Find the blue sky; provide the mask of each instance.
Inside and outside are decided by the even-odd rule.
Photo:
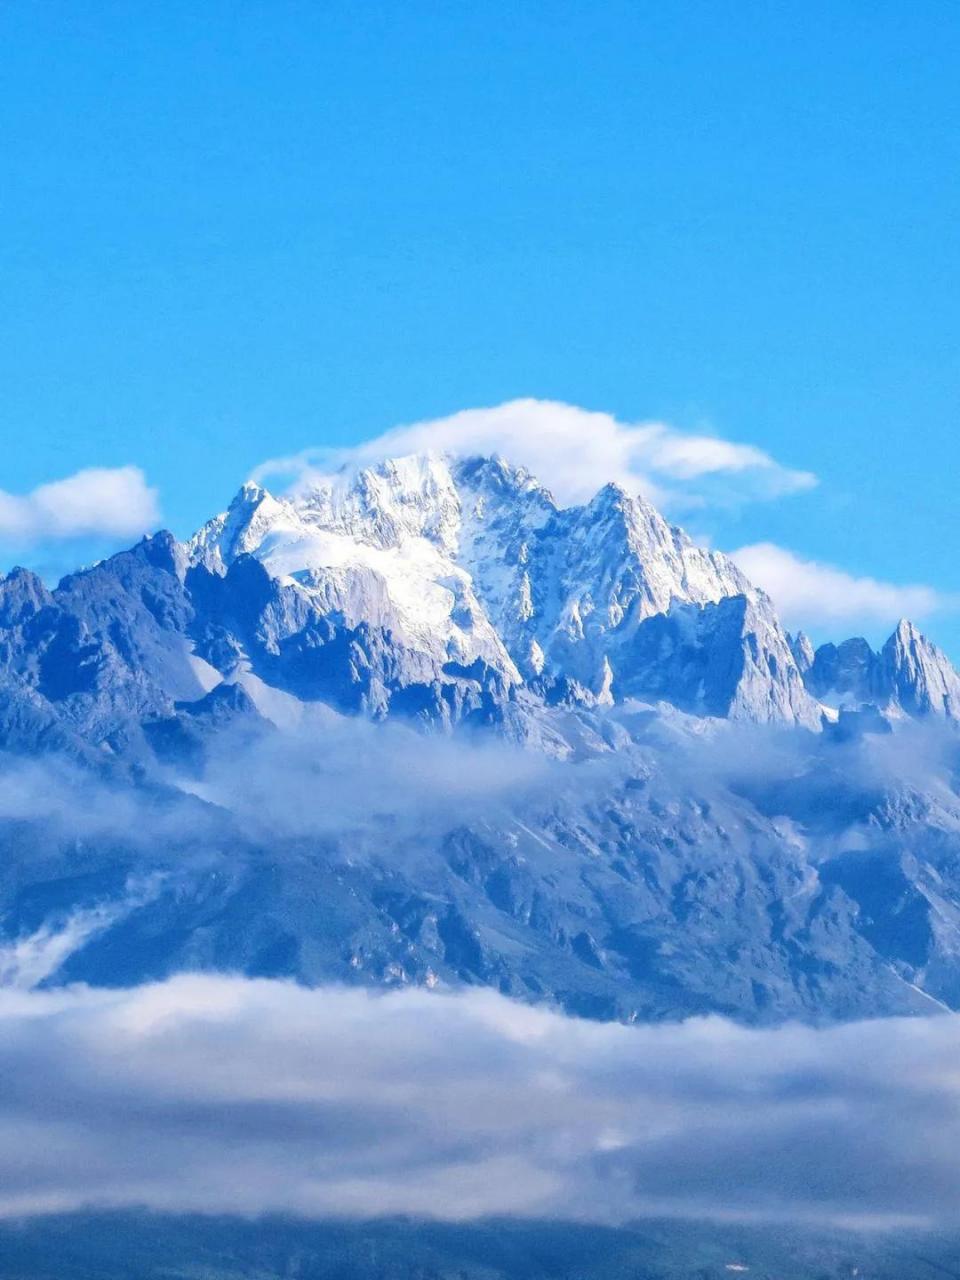
[[[891,584],[924,583],[936,593],[924,627],[960,659],[956,499],[960,386],[960,129],[960,11],[950,3],[715,4],[377,3],[35,4],[12,0],[0,10],[0,279],[0,439],[6,502],[85,468],[139,466],[158,493],[164,521],[182,535],[219,507],[262,460],[316,446],[351,446],[395,426],[527,396],[748,444],[820,483],[764,500],[709,501],[683,519],[722,548],[771,543],[797,557]],[[23,559],[51,571],[91,552],[91,540],[54,537],[17,515],[20,532],[0,542],[0,567]],[[882,607],[864,607],[864,618],[837,618],[826,631],[888,631]]]

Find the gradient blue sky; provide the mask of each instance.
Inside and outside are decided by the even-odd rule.
[[[159,490],[165,521],[182,535],[223,504],[261,459],[315,445],[350,445],[398,424],[521,396],[549,398],[758,445],[786,466],[816,472],[820,486],[785,498],[701,511],[696,530],[725,548],[768,541],[857,575],[960,592],[957,510],[960,282],[960,9],[953,3],[484,3],[116,3],[7,2],[0,10],[0,388],[1,489],[17,495],[88,466],[139,465]],[[0,548],[0,568],[17,558],[50,568],[82,550],[43,544]],[[924,627],[960,659],[960,618],[948,602]],[[844,631],[890,629],[877,618]]]

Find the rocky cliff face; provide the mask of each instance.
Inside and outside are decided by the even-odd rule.
[[[921,634],[912,623],[903,619],[879,652],[874,652],[864,638],[851,638],[838,645],[824,644],[811,657],[803,673],[806,686],[815,697],[828,705],[851,710],[868,706],[891,715],[938,716],[953,720],[960,719],[960,679],[945,654]]]

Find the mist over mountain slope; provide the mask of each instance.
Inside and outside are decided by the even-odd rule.
[[[284,498],[249,484],[186,545],[163,532],[50,588],[22,569],[0,580],[0,820],[5,854],[0,880],[0,971],[8,985],[138,982],[193,968],[381,985],[476,983],[594,1017],[655,1020],[713,1011],[751,1021],[822,1020],[960,1008],[960,799],[956,789],[960,681],[943,654],[905,622],[877,656],[860,640],[817,650],[783,630],[772,604],[724,555],[699,548],[643,501],[610,484],[583,506],[561,508],[531,474],[500,460],[418,455],[332,476]]]

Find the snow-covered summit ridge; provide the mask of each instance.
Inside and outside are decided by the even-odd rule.
[[[618,682],[629,682],[638,644],[649,662],[649,644],[637,638],[647,620],[668,615],[672,632],[657,639],[666,666],[683,685],[690,710],[704,710],[719,699],[706,685],[723,683],[719,703],[741,708],[744,676],[751,692],[742,713],[755,718],[818,723],[819,712],[808,695],[770,601],[724,555],[700,547],[643,499],[609,483],[584,505],[561,507],[533,475],[499,457],[460,458],[429,453],[392,459],[359,470],[337,472],[280,499],[258,486],[245,484],[227,511],[204,526],[189,544],[192,559],[222,573],[241,555],[252,555],[275,577],[306,593],[313,603],[352,626],[370,622],[438,662],[482,660],[513,684],[560,677],[573,680],[601,701],[611,699]],[[728,671],[698,668],[705,637],[723,633]],[[731,633],[732,614],[719,629],[710,621],[710,609],[733,597],[742,597],[750,607]],[[696,625],[679,610],[708,611]]]
[[[207,523],[190,542],[191,553],[212,567],[226,566],[241,554],[253,554],[266,563],[272,559],[290,575],[322,566],[324,544],[310,541],[319,533],[345,537],[379,550],[404,549],[420,539],[431,543],[438,552],[470,571],[493,554],[508,561],[524,557],[525,545],[551,525],[551,535],[573,539],[579,552],[606,559],[610,553],[631,556],[643,569],[644,612],[663,612],[674,598],[688,602],[714,602],[729,594],[752,594],[752,587],[728,557],[697,547],[683,531],[667,523],[651,504],[611,482],[586,505],[560,508],[549,491],[528,472],[499,457],[461,459],[432,452],[392,459],[358,470],[344,469],[278,499],[258,484],[245,483],[226,512]]]
[[[804,637],[788,638],[771,603],[726,557],[698,547],[646,502],[610,484],[581,506],[561,507],[532,475],[498,458],[453,458],[419,455],[325,478],[299,492],[277,497],[251,483],[186,546],[164,532],[66,579],[53,591],[23,571],[0,581],[0,741],[5,688],[9,727],[25,742],[59,735],[81,753],[94,744],[112,752],[143,748],[148,720],[177,720],[182,704],[201,703],[197,715],[214,719],[232,707],[238,681],[268,720],[280,699],[295,717],[310,703],[380,719],[391,716],[443,727],[496,728],[520,742],[552,743],[551,750],[579,750],[580,735],[613,732],[595,707],[626,702],[670,704],[684,715],[821,728],[826,714],[844,734],[904,716],[959,717],[960,679],[941,652],[905,622],[878,654],[862,639],[814,650]]]

